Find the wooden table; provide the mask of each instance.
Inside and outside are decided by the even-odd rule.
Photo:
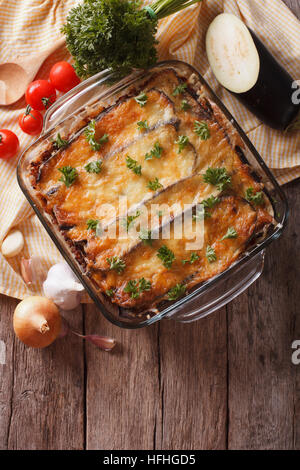
[[[97,332],[115,337],[120,345],[113,353],[102,352],[74,336],[60,340],[45,350],[29,350],[15,338],[12,328],[12,315],[17,301],[1,296],[0,339],[6,343],[6,365],[0,365],[0,449],[7,449],[193,449],[300,449],[300,367],[292,364],[292,342],[300,337],[299,307],[300,303],[299,264],[300,241],[299,236],[300,187],[299,180],[285,187],[291,211],[288,227],[281,239],[271,245],[267,251],[265,270],[260,279],[245,293],[225,307],[204,319],[192,324],[181,324],[166,320],[149,328],[136,331],[121,330],[105,320],[92,305],[81,308],[69,315],[70,322],[77,331],[87,334]],[[300,18],[300,0],[291,0],[286,2]]]

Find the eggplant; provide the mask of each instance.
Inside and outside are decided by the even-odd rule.
[[[209,62],[218,81],[264,123],[277,130],[284,130],[288,128],[296,117],[300,110],[300,99],[294,97],[299,96],[300,88],[297,83],[279,63],[252,30],[248,29],[242,21],[233,15],[224,13],[216,17],[209,27],[206,36],[206,48]]]

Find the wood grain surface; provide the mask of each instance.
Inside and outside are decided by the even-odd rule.
[[[0,296],[0,340],[6,344],[6,364],[0,364],[0,449],[193,449],[300,449],[300,367],[292,364],[292,341],[300,340],[299,237],[300,185],[299,180],[285,186],[291,211],[288,226],[282,237],[267,249],[264,273],[246,292],[222,309],[195,323],[183,324],[165,320],[148,328],[134,331],[120,329],[112,325],[100,315],[93,305],[88,305],[68,314],[68,319],[73,328],[82,333],[100,333],[115,337],[119,343],[112,353],[102,352],[73,335],[56,341],[52,346],[41,351],[24,347],[14,336],[12,328],[12,315],[17,301]],[[285,0],[286,4],[300,17],[300,0]]]

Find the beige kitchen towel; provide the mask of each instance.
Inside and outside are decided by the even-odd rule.
[[[300,79],[300,23],[281,0],[203,0],[202,2],[160,21],[157,37],[160,42],[158,48],[160,60],[174,58],[183,60],[193,65],[201,72],[241,125],[281,184],[300,176],[300,132],[287,135],[270,129],[261,123],[236,100],[217,83],[209,67],[205,51],[205,34],[208,26],[215,16],[223,11],[234,14],[242,18],[248,26],[252,28],[295,79]],[[64,22],[68,11],[79,0],[0,0],[0,64],[17,55],[28,55],[34,50],[42,50],[46,44],[59,38],[61,26]],[[0,243],[9,231],[16,226],[24,233],[25,244],[22,256],[28,258],[34,255],[38,257],[44,273],[54,263],[61,260],[61,256],[29,206],[17,184],[15,171],[17,159],[9,161],[0,160]],[[0,293],[20,298],[32,293],[41,293],[41,283],[29,289],[20,277],[20,257],[5,259],[0,252]],[[22,152],[34,139],[21,132],[16,120],[25,107],[25,100],[21,99],[14,105],[7,107],[0,107],[0,128],[8,128],[16,132],[20,140]],[[39,72],[37,78],[47,78],[52,64],[59,60],[70,60],[67,50],[63,47],[50,56],[44,63]]]

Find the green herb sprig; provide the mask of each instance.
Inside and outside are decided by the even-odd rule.
[[[77,170],[71,166],[69,165],[57,169],[59,170],[58,171],[62,173],[62,177],[58,180],[61,181],[69,188],[76,180],[78,176]]]
[[[116,256],[109,258],[106,259],[106,260],[110,266],[110,270],[114,270],[119,274],[123,273],[126,267],[126,263],[125,262],[122,258]]]
[[[168,269],[170,269],[174,260],[175,260],[175,256],[173,252],[165,245],[164,245],[160,247],[157,253],[157,257],[160,259],[161,259],[163,265]]]
[[[91,120],[87,127],[85,128],[84,133],[85,136],[87,141],[90,145],[93,150],[95,151],[99,151],[103,144],[107,142],[109,138],[108,134],[104,134],[100,139],[96,140],[95,133],[96,135],[96,125],[95,120]]]
[[[177,284],[169,290],[168,295],[168,299],[171,301],[175,300],[184,295],[186,291],[186,286],[182,284],[179,283]]]
[[[161,158],[163,150],[164,149],[160,146],[159,142],[156,142],[154,145],[153,149],[148,153],[146,153],[145,158],[145,160],[150,160],[154,158]]]
[[[206,258],[208,259],[209,263],[215,262],[217,259],[217,257],[214,249],[209,245],[207,245],[206,250]]]
[[[132,280],[128,281],[124,289],[124,292],[129,293],[131,294],[131,298],[134,299],[138,298],[142,292],[151,290],[151,282],[146,280],[143,277],[138,280]]]
[[[226,234],[221,238],[221,242],[222,241],[226,239],[233,239],[238,237],[238,233],[236,231],[234,227],[229,227]]]
[[[101,172],[103,161],[101,160],[96,160],[98,161],[94,161],[90,162],[84,167],[87,172],[89,173],[93,173],[98,174]]]
[[[138,162],[130,157],[131,156],[127,155],[126,160],[126,164],[127,168],[131,169],[136,175],[141,176],[142,172],[142,168],[141,165],[138,165]]]
[[[210,131],[208,126],[206,122],[202,121],[201,122],[197,121],[195,121],[194,124],[194,131],[201,139],[202,140],[208,140],[210,137]]]
[[[163,187],[163,186],[159,181],[157,177],[155,179],[151,181],[151,180],[149,181],[147,185],[149,189],[153,191],[157,191],[159,189]]]
[[[149,14],[146,8],[141,8],[141,2],[137,0],[84,0],[70,10],[62,30],[66,37],[67,46],[74,59],[76,72],[82,78],[86,78],[106,69],[111,69],[116,80],[129,74],[132,69],[146,69],[154,65],[157,61],[156,40],[155,36],[159,19],[163,18],[202,0],[155,0],[150,6],[153,13]]]
[[[203,177],[204,181],[211,184],[215,186],[221,191],[222,191],[228,188],[231,184],[231,177],[228,172],[226,168],[211,168],[209,167]]]
[[[185,147],[186,147],[189,142],[189,140],[187,136],[182,135],[181,134],[176,142],[175,140],[175,144],[179,145],[178,146],[178,153],[180,154]]]
[[[245,197],[247,201],[252,203],[255,205],[260,205],[264,204],[264,201],[263,192],[261,191],[254,193],[254,189],[252,187],[248,187],[246,191]]]

